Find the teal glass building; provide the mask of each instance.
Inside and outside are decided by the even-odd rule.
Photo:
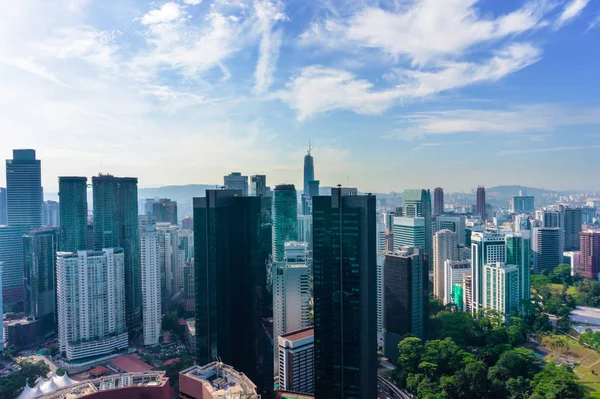
[[[59,177],[59,192],[60,222],[60,251],[69,252],[74,252],[87,249],[86,239],[87,219],[88,208],[87,199],[87,177]]]
[[[297,194],[294,184],[282,184],[275,187],[273,195],[272,214],[273,221],[272,222],[272,248],[273,261],[283,261],[284,253],[284,243],[290,241],[297,241],[298,237],[297,224]]]

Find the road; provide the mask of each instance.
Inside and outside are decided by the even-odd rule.
[[[378,390],[385,393],[387,395],[392,399],[413,399],[410,395],[401,390],[392,383],[379,375],[378,378]]]

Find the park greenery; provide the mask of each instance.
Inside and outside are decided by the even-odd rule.
[[[26,383],[31,386],[35,384],[37,380],[41,377],[45,378],[50,370],[48,365],[42,361],[35,362],[21,361],[18,363],[21,368],[4,377],[0,378],[0,399],[16,398],[22,391]]]

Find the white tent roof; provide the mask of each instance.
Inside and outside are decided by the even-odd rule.
[[[53,372],[49,379],[40,379],[36,385],[32,388],[26,385],[22,393],[18,397],[17,399],[33,399],[46,394],[51,393],[59,389],[78,383],[78,381],[71,380],[66,373],[62,376],[58,376]]]

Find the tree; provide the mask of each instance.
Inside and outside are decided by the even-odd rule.
[[[550,273],[549,277],[552,283],[559,284],[570,285],[572,284],[571,267],[569,264],[560,264]]]
[[[570,399],[582,399],[584,396],[583,388],[578,384],[578,377],[570,370],[563,366],[557,366],[553,363],[547,363],[543,370],[534,377],[531,384],[532,390],[531,399],[555,399],[559,398]]]
[[[423,351],[423,344],[420,338],[413,337],[407,337],[398,344],[399,354],[396,368],[392,374],[392,378],[397,385],[402,388],[406,387],[408,375],[412,373],[417,373],[419,365],[421,362],[421,355]]]

